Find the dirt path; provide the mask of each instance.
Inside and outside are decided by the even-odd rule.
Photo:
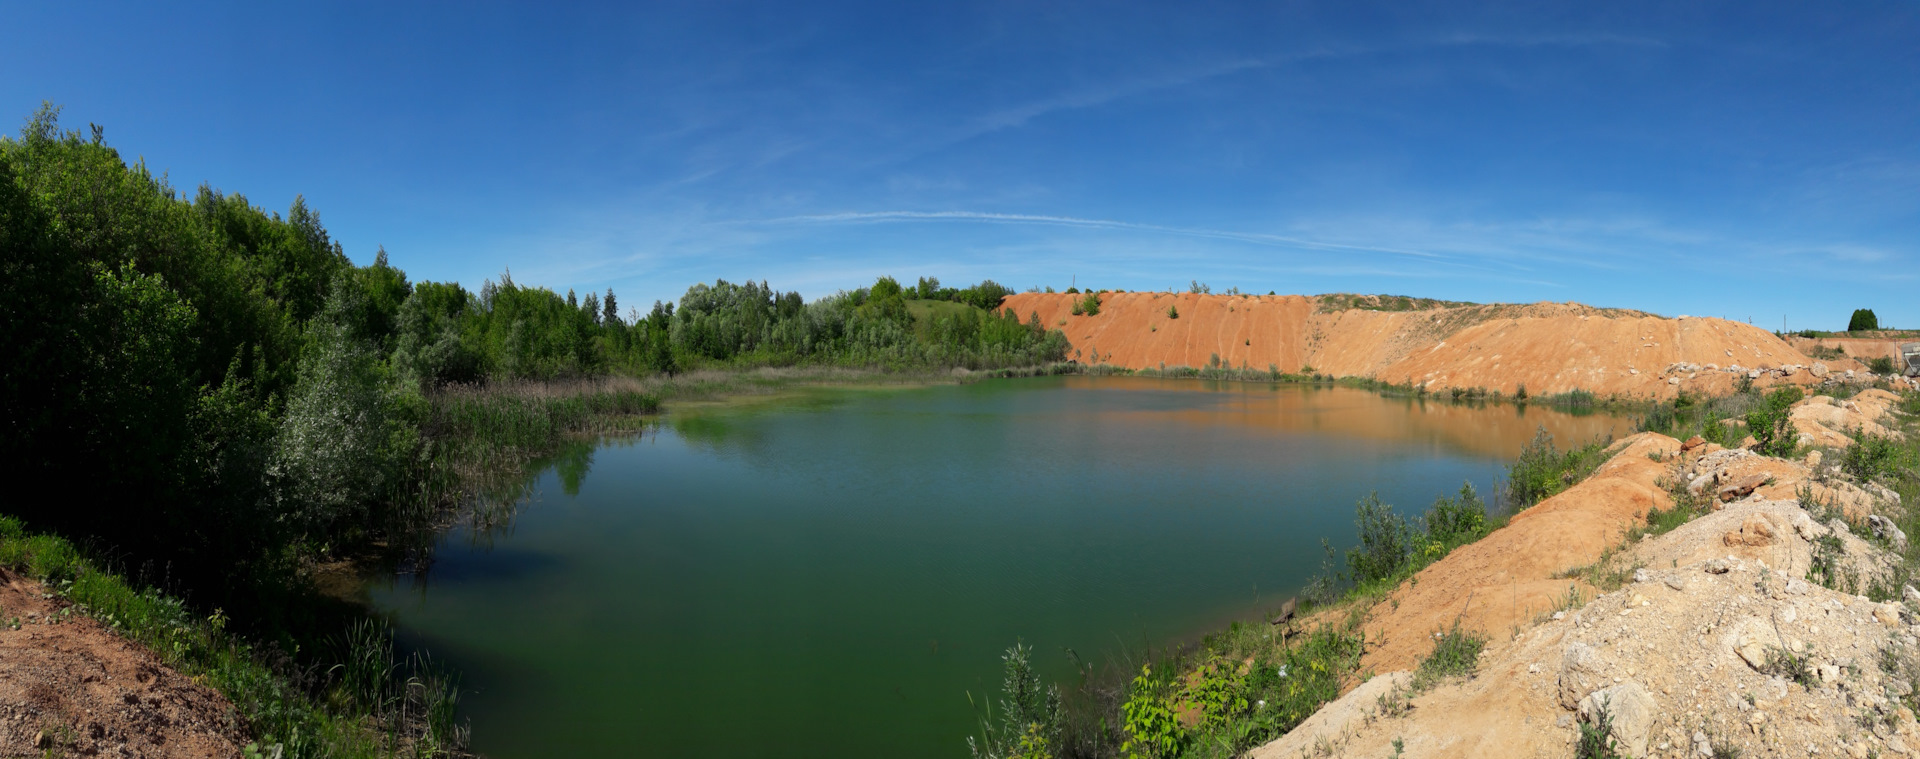
[[[238,757],[243,741],[230,703],[221,695],[162,664],[149,650],[127,641],[86,616],[69,612],[64,602],[46,598],[40,585],[0,568],[0,619],[10,623],[0,629],[0,757],[83,756],[122,757]],[[19,630],[9,624],[18,617]]]

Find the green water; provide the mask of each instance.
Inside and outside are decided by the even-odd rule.
[[[579,450],[555,463],[506,533],[447,535],[427,576],[398,578],[373,592],[407,636],[464,672],[475,747],[494,757],[628,756],[959,757],[975,722],[967,696],[997,691],[1001,651],[1022,637],[1051,675],[1070,673],[1065,648],[1093,660],[1123,648],[1176,642],[1278,604],[1319,567],[1322,536],[1342,547],[1353,540],[1352,504],[1370,490],[1411,513],[1469,480],[1484,492],[1540,424],[1567,443],[1613,432],[1619,420],[1530,409],[1425,404],[1356,390],[1076,376],[900,390],[821,390],[778,401],[677,409],[645,436]]]

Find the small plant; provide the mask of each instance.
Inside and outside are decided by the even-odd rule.
[[[1003,654],[1004,674],[998,724],[994,723],[990,713],[982,716],[980,741],[968,737],[970,755],[976,759],[1035,759],[1052,756],[1051,747],[1058,744],[1061,724],[1061,697],[1057,687],[1043,685],[1031,665],[1031,647],[1017,643]]]
[[[1176,306],[1170,305],[1167,311],[1167,315],[1169,319],[1179,319],[1179,313]]]
[[[1766,661],[1763,672],[1790,680],[1810,689],[1818,684],[1817,676],[1812,667],[1810,657],[1793,653],[1785,648],[1777,647],[1768,647],[1766,654]]]
[[[1790,407],[1801,399],[1803,393],[1796,387],[1788,386],[1776,390],[1766,395],[1763,407],[1748,413],[1745,420],[1748,431],[1756,439],[1755,450],[1765,456],[1790,457],[1798,446],[1796,433],[1791,424]]]
[[[1869,359],[1866,363],[1869,371],[1876,374],[1887,375],[1894,374],[1896,370],[1893,361],[1891,357],[1882,356]]]
[[[1167,694],[1167,683],[1153,675],[1151,665],[1143,665],[1140,674],[1132,682],[1128,698],[1122,707],[1123,728],[1126,738],[1121,748],[1123,755],[1131,759],[1158,759],[1177,756],[1185,744],[1185,735],[1180,726]]]
[[[1477,667],[1477,659],[1487,642],[1485,637],[1475,632],[1461,629],[1457,619],[1453,626],[1436,638],[1433,650],[1416,671],[1413,686],[1416,691],[1422,691],[1446,678],[1471,675]]]
[[[1083,313],[1088,316],[1099,315],[1101,305],[1098,294],[1093,292],[1088,292],[1085,298],[1080,301],[1076,306],[1074,313],[1079,314]]]
[[[1603,699],[1598,710],[1593,725],[1586,722],[1580,722],[1580,735],[1577,743],[1575,756],[1579,759],[1629,759],[1627,755],[1612,737],[1612,718]]]

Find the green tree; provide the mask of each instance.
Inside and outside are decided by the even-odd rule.
[[[1850,332],[1857,331],[1867,331],[1880,329],[1877,317],[1871,309],[1858,309],[1852,313],[1847,330]]]

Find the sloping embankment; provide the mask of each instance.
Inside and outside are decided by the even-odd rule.
[[[1578,304],[1458,305],[1401,312],[1336,307],[1316,296],[1250,296],[1171,293],[1103,293],[1098,315],[1074,315],[1071,310],[1086,295],[1025,293],[1010,296],[1001,304],[1025,320],[1036,313],[1045,326],[1063,330],[1083,361],[1133,368],[1206,367],[1217,357],[1222,366],[1297,372],[1309,366],[1317,373],[1370,378],[1396,384],[1423,384],[1430,390],[1478,387],[1511,395],[1523,385],[1532,396],[1581,390],[1598,394],[1666,398],[1681,390],[1713,395],[1728,393],[1743,374],[1762,369],[1757,384],[1820,382],[1813,370],[1816,362],[1763,328],[1715,318],[1666,318],[1635,311],[1599,309]]]
[[[1870,512],[1901,509],[1898,495],[1849,482],[1816,456],[1797,462],[1644,432],[1616,443],[1613,457],[1588,479],[1516,516],[1507,526],[1442,558],[1366,610],[1364,670],[1382,674],[1377,685],[1355,689],[1289,734],[1248,753],[1257,759],[1311,756],[1572,756],[1580,722],[1594,723],[1601,707],[1613,716],[1610,732],[1626,756],[1891,756],[1920,751],[1920,724],[1903,704],[1920,665],[1914,642],[1920,626],[1911,606],[1854,595],[1889,576],[1897,557],[1866,540]],[[1475,676],[1412,693],[1406,675],[1434,647],[1430,634],[1456,624],[1490,638]],[[1670,532],[1620,546],[1622,535],[1651,509],[1672,508],[1668,488],[1679,482],[1716,506]],[[1873,389],[1842,405],[1818,396],[1800,407],[1845,414],[1833,421],[1851,430],[1884,419],[1896,397]],[[1582,604],[1596,590],[1566,570],[1604,560],[1608,549],[1620,551],[1607,567],[1634,573],[1620,587]],[[1810,514],[1799,499],[1801,491],[1832,507],[1832,513]]]

